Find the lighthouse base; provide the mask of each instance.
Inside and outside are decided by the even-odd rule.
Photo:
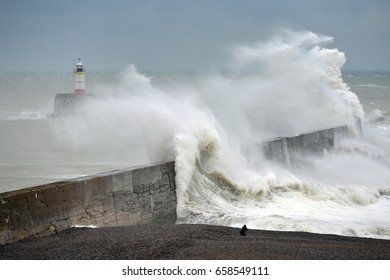
[[[53,115],[54,117],[73,116],[79,112],[82,106],[92,98],[96,98],[96,95],[92,94],[85,95],[71,94],[56,94],[54,102],[54,110]]]

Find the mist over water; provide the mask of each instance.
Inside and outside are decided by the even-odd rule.
[[[390,225],[386,217],[390,217],[390,205],[389,138],[379,136],[374,126],[369,127],[363,108],[358,99],[341,77],[341,68],[345,62],[345,55],[336,49],[325,48],[332,38],[321,36],[308,32],[287,32],[271,40],[248,46],[238,46],[232,49],[229,71],[205,76],[190,84],[178,82],[159,87],[154,85],[152,79],[138,72],[134,66],[130,66],[119,76],[117,84],[105,84],[99,89],[107,96],[89,103],[77,117],[67,119],[65,126],[55,128],[58,134],[66,137],[74,145],[119,146],[143,150],[150,161],[175,160],[179,223],[202,223],[217,224],[240,227],[244,224],[251,228],[282,230],[295,230],[386,238],[390,238]],[[343,140],[336,150],[328,153],[323,158],[308,158],[306,168],[290,169],[267,161],[261,153],[250,154],[243,152],[243,148],[256,142],[278,136],[292,136],[308,131],[333,127],[347,124],[352,133],[352,138]],[[365,137],[361,139],[355,126],[357,116],[363,122]]]
[[[292,230],[385,238],[390,238],[390,126],[385,112],[372,110],[365,112],[357,96],[342,78],[341,68],[345,62],[345,55],[338,50],[327,48],[332,38],[308,32],[294,32],[286,31],[279,36],[253,45],[243,45],[232,48],[227,71],[160,83],[147,75],[142,74],[132,65],[123,71],[114,83],[97,83],[92,92],[104,94],[88,103],[76,116],[51,121],[49,125],[57,145],[68,145],[79,151],[90,151],[93,160],[93,151],[105,149],[125,160],[135,154],[143,161],[152,162],[175,160],[178,223],[206,223],[240,227],[245,223],[249,229]],[[248,152],[247,148],[267,139],[280,136],[294,136],[308,131],[328,128],[347,124],[352,136],[339,143],[334,151],[327,152],[324,156],[307,158],[305,167],[291,169],[269,161],[259,152]],[[360,138],[355,118],[361,118],[364,134]]]

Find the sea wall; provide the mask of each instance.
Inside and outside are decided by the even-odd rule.
[[[174,162],[163,163],[109,172],[87,177],[53,183],[0,194],[0,244],[17,241],[27,237],[51,234],[77,225],[94,226],[100,227],[155,223],[174,223],[176,219],[176,194]]]
[[[0,244],[17,241],[30,236],[36,236],[52,234],[77,225],[104,227],[155,223],[176,223],[176,207],[175,162],[170,162],[162,163],[120,170],[64,181],[4,193],[0,193]],[[277,138],[254,145],[257,153],[260,148],[262,154],[272,161],[292,167],[298,167],[304,165],[308,156],[321,156],[326,150],[330,150],[336,147],[342,138],[348,137],[348,126],[342,126],[333,128],[310,132],[295,136]]]
[[[53,115],[56,116],[61,116],[70,115],[74,113],[80,105],[80,104],[85,102],[86,96],[87,95],[66,94],[56,94],[54,102],[54,108]]]
[[[53,116],[57,117],[61,117],[72,116],[77,115],[80,111],[83,105],[87,104],[91,100],[101,98],[105,95],[91,94],[68,94],[62,93],[64,94],[56,94],[54,101],[54,107]]]
[[[286,165],[289,167],[299,167],[306,164],[307,157],[314,156],[322,156],[325,151],[329,151],[335,148],[339,143],[341,139],[348,137],[349,133],[347,125],[310,132],[295,136],[289,137],[281,137],[262,142],[260,145],[262,151],[267,159],[271,160],[277,163]]]

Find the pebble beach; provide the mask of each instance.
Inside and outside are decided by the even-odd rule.
[[[7,260],[128,260],[136,259],[141,260],[254,260],[258,259],[269,260],[390,260],[390,240],[317,234],[312,233],[256,230],[247,229],[246,236],[240,236],[240,228],[209,225],[191,224],[178,224],[174,225],[162,224],[149,224],[118,227],[92,228],[72,228],[52,235],[40,237],[30,237],[18,242],[0,245],[0,259]]]

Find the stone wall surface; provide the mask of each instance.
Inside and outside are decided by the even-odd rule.
[[[58,117],[67,116],[71,116],[78,113],[81,107],[88,102],[92,98],[96,98],[96,95],[92,94],[84,94],[80,95],[76,94],[56,94],[54,102],[54,107],[53,116]]]
[[[163,163],[114,171],[76,179],[48,184],[0,194],[0,244],[17,241],[32,235],[43,235],[55,233],[76,225],[87,226],[91,225],[100,227],[155,223],[174,223],[176,219],[176,191],[174,162]],[[310,132],[296,136],[275,138],[254,146],[256,154],[260,148],[263,154],[269,159],[279,163],[286,164],[290,167],[295,167],[305,163],[306,156],[319,156],[326,150],[332,149],[336,146],[340,139],[348,136],[348,126],[342,126],[333,128]]]
[[[309,156],[321,156],[326,150],[330,150],[336,147],[340,140],[341,139],[347,137],[349,133],[347,126],[340,126],[338,127],[310,132],[295,136],[289,137],[280,137],[261,143],[261,148],[266,158],[280,164],[284,164],[290,167],[296,167],[305,164],[305,159]]]
[[[176,192],[174,166],[174,162],[159,164],[114,171],[76,179],[48,184],[0,194],[0,244],[17,241],[32,235],[48,235],[77,225],[86,226],[115,226],[145,223],[174,223],[176,219]]]

